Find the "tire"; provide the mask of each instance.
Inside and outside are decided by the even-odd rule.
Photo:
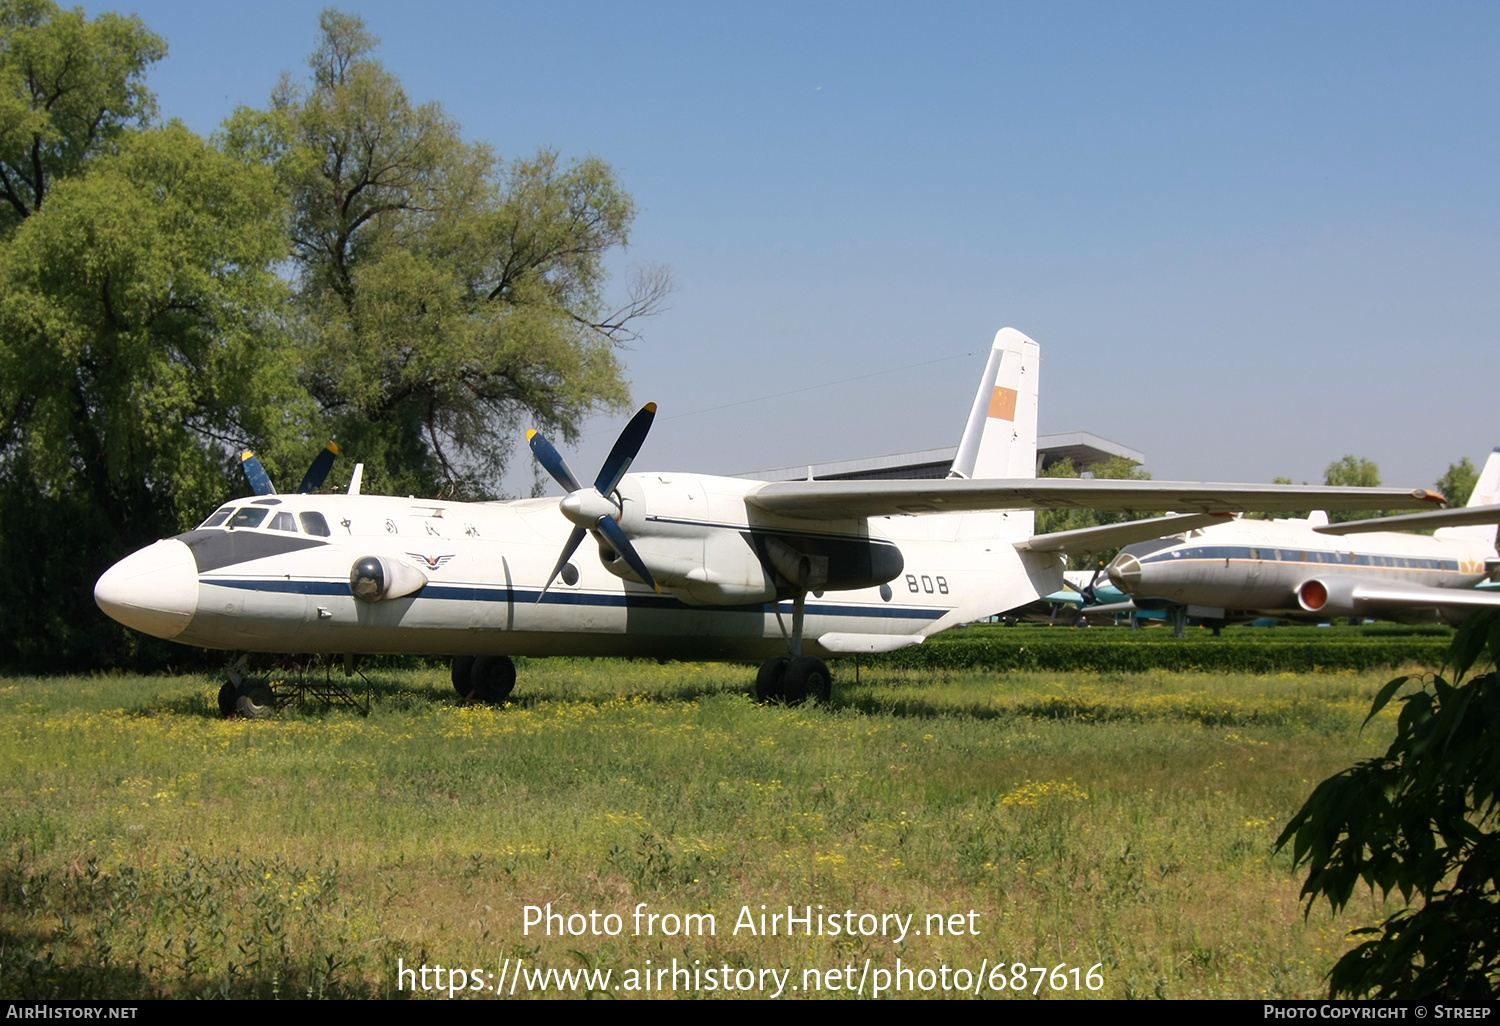
[[[823,661],[814,657],[803,656],[792,660],[786,670],[783,680],[784,694],[788,705],[799,705],[809,699],[825,704],[831,699],[831,676],[827,666]]]
[[[504,702],[513,689],[516,681],[516,669],[512,660],[506,656],[482,656],[474,659],[471,674],[474,699],[490,704],[499,704]]]
[[[472,672],[476,657],[470,656],[457,656],[452,659],[451,670],[451,677],[454,688],[460,698],[467,699],[473,691],[473,685]]]
[[[270,688],[262,684],[253,684],[239,692],[235,707],[237,713],[247,719],[268,719],[275,714],[275,700]]]
[[[226,682],[221,687],[217,695],[218,707],[222,716],[227,719],[235,715],[237,711],[236,705],[240,694],[233,684]]]
[[[756,680],[756,699],[761,704],[771,703],[782,699],[786,696],[783,687],[784,677],[790,661],[788,657],[783,656],[767,660],[759,669]]]

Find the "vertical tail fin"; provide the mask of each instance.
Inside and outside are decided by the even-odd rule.
[[[1491,452],[1482,469],[1465,508],[1500,504],[1500,446]],[[1447,540],[1458,540],[1491,545],[1496,543],[1496,527],[1493,523],[1438,529],[1434,534],[1439,538]]]
[[[1500,504],[1500,446],[1491,453],[1482,470],[1467,504],[1467,507]]]
[[[998,331],[956,455],[948,476],[969,479],[992,478],[1034,478],[1036,473],[1039,344],[1009,326]]]

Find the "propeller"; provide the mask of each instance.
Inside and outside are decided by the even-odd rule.
[[[297,489],[298,493],[311,493],[321,487],[329,472],[339,451],[336,443],[329,442],[313,461]],[[258,495],[273,495],[277,493],[263,465],[251,450],[246,450],[241,457],[241,466],[254,493]]]
[[[561,512],[575,525],[537,601],[540,601],[589,532],[594,532],[622,557],[640,579],[659,593],[660,588],[616,519],[620,509],[611,496],[642,446],[654,419],[657,404],[649,403],[638,411],[620,434],[591,487],[581,485],[561,455],[545,436],[533,428],[527,434],[529,445],[537,461],[568,493],[559,504]]]

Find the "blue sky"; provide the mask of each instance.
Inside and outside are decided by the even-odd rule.
[[[630,249],[616,264],[668,264],[678,283],[669,307],[624,358],[637,402],[657,400],[662,412],[636,467],[733,472],[955,444],[993,331],[1011,324],[1042,343],[1041,431],[1090,430],[1144,451],[1158,479],[1319,480],[1325,464],[1349,452],[1378,461],[1387,484],[1426,486],[1462,455],[1477,462],[1500,441],[1500,324],[1497,100],[1500,6],[1473,4],[1109,4],[957,5],[348,3],[384,43],[378,55],[418,102],[436,101],[505,158],[544,148],[607,159],[640,207]],[[163,113],[207,134],[238,104],[263,105],[282,72],[301,77],[317,36],[317,4],[265,3],[238,6],[157,2],[124,6],[169,40],[170,54],[149,75]],[[595,418],[571,462],[590,476],[624,419]],[[519,446],[513,487],[530,482]]]

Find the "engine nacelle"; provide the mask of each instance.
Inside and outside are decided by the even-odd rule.
[[[1298,586],[1296,593],[1297,605],[1306,612],[1332,618],[1356,615],[1354,598],[1355,582],[1349,581],[1311,579]]]
[[[350,591],[355,598],[370,603],[403,597],[414,593],[424,587],[428,580],[422,571],[400,560],[386,557],[370,555],[361,558],[353,564],[350,574]]]

